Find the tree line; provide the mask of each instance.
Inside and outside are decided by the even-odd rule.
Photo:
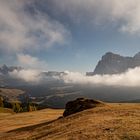
[[[0,97],[0,107],[7,108],[9,108],[13,110],[13,111],[17,113],[22,112],[28,112],[37,110],[37,104],[34,103],[29,101],[29,100],[26,101],[22,103],[23,102],[15,101],[14,102],[12,101],[10,102],[5,99],[1,96]]]

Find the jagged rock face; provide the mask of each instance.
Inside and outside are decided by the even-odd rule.
[[[22,69],[21,67],[12,66],[8,67],[7,65],[2,65],[4,66],[0,67],[0,73],[6,75],[4,74],[9,74],[7,73],[11,72],[15,70],[19,70],[18,71]]]
[[[106,53],[98,63],[93,73],[93,75],[98,74],[116,74],[124,72],[130,68],[134,68],[138,66],[140,66],[140,53],[138,53],[133,57],[124,57],[117,54],[114,54],[110,52],[109,52],[107,53]]]
[[[63,72],[51,71],[47,71],[49,72],[42,72],[41,75],[49,77],[58,76],[67,75],[67,73]]]
[[[78,112],[88,109],[93,108],[99,106],[103,106],[104,104],[102,102],[91,99],[79,98],[76,99],[76,100],[68,102],[66,105],[65,112],[64,110],[63,116],[65,117]]]

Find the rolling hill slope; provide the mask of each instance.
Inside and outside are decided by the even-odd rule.
[[[26,127],[19,128],[8,132],[2,135],[0,139],[9,140],[16,140],[28,139],[33,140],[31,139],[48,140],[101,140],[139,140],[140,138],[140,104],[128,104],[123,103],[121,104],[107,104],[106,106],[102,107],[98,107],[91,109],[86,110],[69,116],[64,118],[55,119],[50,121],[47,118],[47,114],[43,122],[38,124]],[[62,116],[58,112],[57,117],[55,115],[55,118]],[[36,115],[39,119],[39,113],[36,113]],[[52,114],[52,118],[53,116],[55,114]],[[24,112],[23,115],[24,117]]]

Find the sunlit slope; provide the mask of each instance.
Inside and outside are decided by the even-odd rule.
[[[12,89],[8,88],[0,88],[0,95],[4,97],[6,97],[10,100],[8,101],[15,101],[20,100],[18,98],[19,96],[24,94],[25,92],[25,91],[17,89],[14,89],[10,88]]]
[[[0,119],[2,115],[6,115],[15,114],[15,113],[12,109],[0,107]],[[2,117],[2,119],[3,119],[3,118]]]
[[[42,110],[30,112],[22,113],[9,114],[9,112],[4,113],[0,113],[0,133],[2,133],[15,129],[27,126],[29,126],[41,123],[48,121],[50,121],[56,119],[60,116],[62,115],[63,111],[64,110],[50,109],[46,109]]]
[[[106,140],[139,140],[140,138],[140,104],[107,104],[106,106],[102,107],[98,107],[91,109],[86,110],[69,116],[67,117],[48,122],[46,116],[46,123],[44,119],[44,123],[32,126],[17,129],[5,134],[2,138],[7,140],[26,139],[52,140]],[[35,114],[40,118],[39,114]],[[53,115],[52,113],[52,117],[53,119]]]

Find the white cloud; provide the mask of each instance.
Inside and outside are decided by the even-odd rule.
[[[12,71],[14,72],[9,72],[9,75],[13,78],[18,79],[26,81],[24,82],[36,83],[40,82],[41,78],[39,74],[40,74],[40,71],[30,69],[26,70],[24,69],[19,71],[17,70]]]
[[[65,80],[63,81],[67,83],[82,84],[90,84],[94,86],[94,85],[103,86],[101,85],[112,86],[123,86],[136,87],[140,87],[140,67],[137,67],[133,69],[130,69],[124,73],[120,74],[108,75],[100,75],[90,76],[86,76],[80,73],[67,72],[67,75],[62,76],[62,79]]]
[[[98,87],[107,86],[132,87],[140,87],[140,67],[137,67],[133,69],[130,69],[124,73],[120,74],[108,75],[102,75],[86,76],[82,74],[77,72],[73,72],[65,71],[65,74],[61,74],[60,76],[56,76],[56,75],[51,77],[49,76],[41,75],[41,71],[37,70],[29,69],[24,69],[19,71],[15,70],[14,71],[9,73],[10,76],[14,78],[23,80],[26,82],[40,84],[43,82],[43,84],[46,82],[52,81],[54,82],[59,80],[62,82],[66,83],[75,84],[90,85],[94,87],[95,86],[100,86]]]
[[[43,70],[47,69],[47,65],[45,61],[41,60],[40,60],[36,57],[30,56],[32,55],[24,54],[18,54],[17,57],[18,64],[23,67],[26,68],[38,69]]]
[[[64,44],[68,35],[69,35],[69,32],[62,24],[57,21],[50,18],[47,14],[48,13],[43,13],[36,9],[34,9],[34,14],[32,14],[26,10],[24,9],[31,4],[34,4],[30,1],[22,0],[0,0],[0,49],[2,49],[10,52],[21,52],[24,50],[32,51],[36,49],[41,49],[50,47],[57,43],[60,44]]]
[[[128,32],[132,34],[139,33],[140,33],[140,1],[138,0],[85,0],[87,1],[79,0],[52,0],[52,4],[59,12],[67,15],[71,18],[72,18],[74,22],[79,22],[83,21],[101,25],[103,26],[110,23],[119,26],[119,30],[120,30],[123,32]]]

